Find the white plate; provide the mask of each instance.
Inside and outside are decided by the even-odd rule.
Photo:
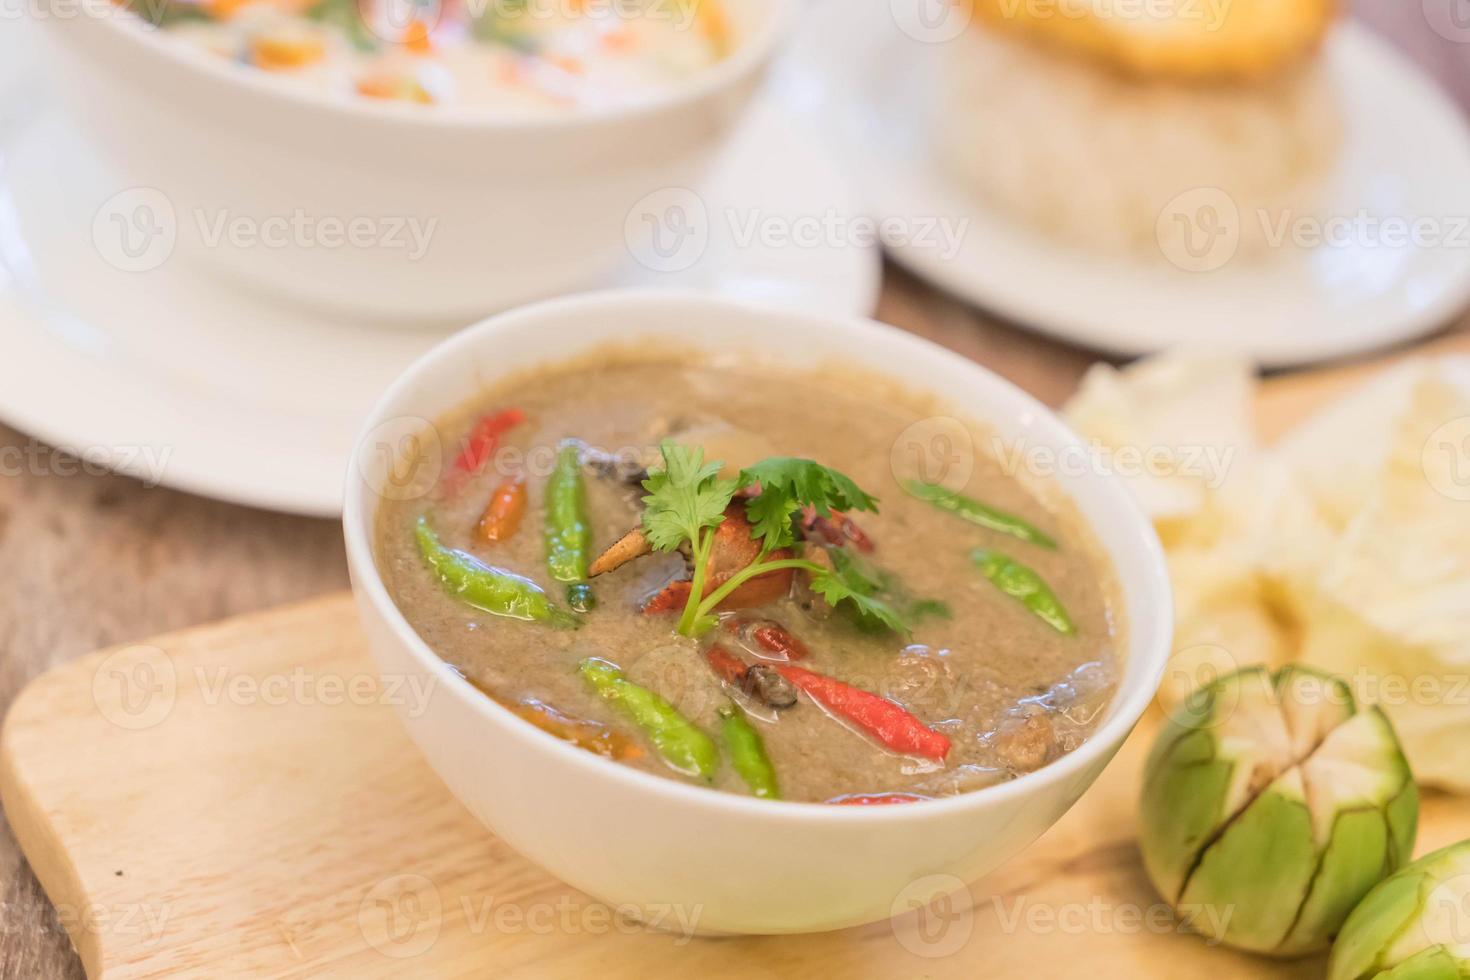
[[[48,105],[36,73],[17,70],[29,49],[12,26],[0,50],[0,160],[0,419],[97,465],[206,496],[281,511],[324,516],[338,515],[345,470],[361,418],[384,388],[414,358],[445,335],[446,330],[374,328],[281,305],[218,282],[181,260],[138,274],[109,266],[93,243],[93,222],[103,202],[120,190],[60,112]],[[808,213],[853,212],[856,199],[842,173],[790,111],[792,74],[781,68],[705,187],[650,201],[647,207],[680,247],[654,252],[630,230],[630,252],[665,272],[632,260],[617,285],[690,287],[832,313],[871,314],[882,276],[878,249],[840,242],[772,244],[770,236],[744,237],[754,217],[783,226]]]
[[[1246,353],[1266,366],[1279,367],[1340,356],[1412,338],[1443,326],[1470,301],[1470,139],[1458,109],[1419,72],[1361,28],[1347,22],[1336,27],[1324,51],[1331,78],[1341,92],[1347,137],[1326,215],[1434,216],[1448,241],[1436,247],[1335,246],[1306,251],[1284,249],[1267,264],[1233,263],[1210,273],[1189,273],[1169,265],[1098,257],[1059,245],[987,210],[942,170],[930,152],[932,127],[942,123],[938,44],[920,42],[897,25],[943,31],[939,21],[923,19],[940,0],[821,0],[798,40],[825,105],[826,132],[855,167],[868,206],[879,216],[943,216],[971,219],[957,253],[947,259],[942,248],[886,243],[899,263],[957,295],[1041,331],[1100,350],[1130,356],[1188,343]]]

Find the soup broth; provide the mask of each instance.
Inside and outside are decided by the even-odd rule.
[[[983,428],[935,418],[934,406],[843,372],[792,373],[739,364],[610,356],[601,361],[514,378],[437,424],[438,447],[426,439],[418,466],[443,471],[429,492],[380,507],[375,545],[381,574],[405,617],[426,643],[481,691],[547,731],[646,772],[730,792],[834,804],[912,802],[983,788],[1046,765],[1081,744],[1106,711],[1119,670],[1120,627],[1113,575],[1087,528],[1062,499],[1005,472]],[[544,596],[529,620],[486,612],[462,573],[465,559],[523,578]],[[723,509],[724,519],[704,532],[710,559],[694,560],[698,543],[654,551],[636,539],[668,535],[684,505]],[[701,454],[724,465],[723,476],[705,479],[714,501],[675,489],[678,462]],[[685,630],[717,584],[764,562],[796,564],[752,576]],[[935,446],[914,435],[936,427],[948,433],[941,447],[955,470],[938,486],[923,482]],[[587,578],[558,582],[556,567],[580,540]],[[561,535],[571,505],[585,529]],[[732,489],[742,468],[766,478]]]

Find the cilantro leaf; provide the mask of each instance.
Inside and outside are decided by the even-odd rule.
[[[660,446],[665,468],[652,470],[642,486],[649,492],[644,498],[643,527],[650,544],[658,551],[674,551],[686,540],[697,546],[701,530],[718,526],[738,486],[736,479],[719,479],[722,463],[718,461],[705,462],[703,449],[698,447],[691,449],[666,440]]]
[[[795,499],[777,492],[766,492],[763,484],[763,492],[746,502],[746,515],[752,526],[752,536],[761,540],[767,551],[793,544],[795,539],[791,521],[800,505]]]
[[[878,499],[863,491],[849,476],[808,459],[785,457],[770,457],[742,470],[739,476],[739,485],[745,487],[759,482],[761,493],[747,501],[747,516],[753,526],[753,535],[761,539],[766,550],[789,546],[796,540],[791,524],[793,517],[801,507],[812,506],[825,518],[834,510],[876,511]]]
[[[867,596],[875,596],[890,591],[893,583],[890,576],[875,570],[867,563],[845,548],[831,547],[825,549],[834,567],[835,572],[853,590]]]
[[[865,627],[881,626],[901,634],[909,634],[909,628],[897,611],[882,600],[852,587],[852,583],[845,580],[836,571],[813,574],[810,585],[811,589],[823,597],[828,604],[835,607],[842,602],[849,602],[860,624]]]
[[[810,587],[835,608],[840,602],[847,601],[860,626],[866,629],[888,629],[907,636],[911,631],[909,625],[889,601],[890,583],[869,569],[858,559],[842,549],[827,549],[833,564],[832,571],[813,574]]]

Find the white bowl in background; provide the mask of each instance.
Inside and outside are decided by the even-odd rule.
[[[973,882],[1016,854],[1052,825],[1096,779],[1153,698],[1169,653],[1172,630],[1171,594],[1163,554],[1152,528],[1118,481],[1098,473],[1064,473],[1056,481],[1094,531],[1120,582],[1127,628],[1120,686],[1104,720],[1082,747],[1038,771],[981,791],[909,806],[860,808],[762,800],[678,783],[602,759],[534,728],[476,690],[436,656],[400,613],[377,571],[373,527],[392,454],[381,452],[380,425],[407,418],[436,419],[512,373],[560,361],[606,343],[653,340],[714,355],[767,357],[775,349],[794,365],[830,365],[837,350],[844,361],[937,397],[960,414],[992,427],[999,438],[1057,450],[1083,444],[1056,416],[1025,393],[972,362],[929,342],[870,320],[820,316],[686,294],[636,291],[597,293],[541,303],[493,317],[450,338],[412,365],[379,401],[367,422],[347,479],[344,528],[353,587],[376,667],[386,676],[436,678],[426,710],[401,713],[411,736],[455,796],[506,843],[569,883],[613,905],[678,908],[696,915],[700,932],[785,933],[829,930],[888,918],[905,888],[926,875],[947,874]]]
[[[53,89],[120,176],[119,193],[131,191],[150,209],[141,218],[173,224],[176,252],[204,260],[210,270],[294,301],[377,321],[463,321],[522,302],[604,282],[628,255],[626,224],[638,203],[653,192],[695,185],[743,110],[786,30],[793,0],[740,0],[728,7],[736,44],[729,57],[686,81],[634,103],[527,117],[507,116],[481,106],[425,106],[324,95],[286,79],[231,62],[148,25],[107,0],[52,0],[43,15]],[[352,219],[368,219],[356,246],[318,244],[329,233],[335,242]],[[311,222],[309,235],[283,222]],[[245,228],[245,235],[221,234],[227,228]]]

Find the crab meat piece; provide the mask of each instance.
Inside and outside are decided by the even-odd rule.
[[[1019,722],[1007,725],[995,736],[994,744],[998,755],[1007,767],[1016,773],[1028,773],[1041,768],[1054,754],[1056,739],[1055,730],[1050,718],[1043,714],[1031,714]]]
[[[821,516],[813,506],[803,508],[800,525],[805,537],[819,539],[839,548],[851,542],[860,552],[869,553],[875,549],[871,539],[854,520],[842,512],[834,510],[826,517]]]
[[[641,527],[636,527],[628,532],[596,558],[589,567],[588,572],[589,577],[595,577],[614,570],[635,559],[652,553],[653,549]]]
[[[795,686],[769,666],[761,664],[749,665],[717,643],[705,650],[706,659],[714,673],[722,681],[760,703],[770,707],[779,709],[792,707],[798,700]]]
[[[645,602],[641,609],[643,615],[655,615],[665,613],[677,612],[685,608],[692,588],[692,582],[685,580],[677,580],[669,583]]]
[[[825,619],[830,615],[832,608],[823,598],[815,593],[811,587],[812,573],[804,569],[798,569],[794,577],[793,597],[800,608],[812,619]],[[808,541],[800,544],[800,557],[829,571],[834,570],[834,564],[826,549],[819,545]]]
[[[745,516],[743,506],[733,505],[726,510],[725,519],[716,530],[710,557],[705,570],[704,596],[708,596],[757,559],[761,551],[760,543],[750,536],[752,528]],[[756,576],[741,584],[716,607],[721,611],[731,611],[764,605],[779,600],[790,592],[793,580],[793,569],[781,569]],[[644,614],[652,614],[681,608],[687,601],[693,583],[686,581],[675,581],[651,598],[643,607]],[[772,561],[792,558],[791,549],[782,548],[770,552],[766,557]]]
[[[582,462],[600,479],[614,482],[625,486],[631,490],[641,489],[641,485],[648,475],[648,461],[643,453],[627,452],[614,453],[594,447],[588,446],[582,450]]]

